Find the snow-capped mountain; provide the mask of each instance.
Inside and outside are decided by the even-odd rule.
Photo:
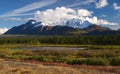
[[[38,21],[31,19],[33,20],[29,20],[26,24],[25,22],[24,27],[29,27],[36,28],[42,26],[59,26],[57,25],[62,26],[66,26],[74,28],[85,29],[89,27],[90,26],[92,26],[92,24],[91,24],[87,21],[83,22],[79,19],[74,18],[70,20],[69,20],[65,22],[64,20],[62,23],[63,24],[57,23],[49,24],[45,24],[41,22],[36,22]]]
[[[110,30],[110,29],[103,27],[97,25],[91,24],[90,23],[86,21],[87,22],[83,22],[79,19],[70,19],[72,20],[68,20],[64,25],[60,25],[50,26],[45,24],[41,22],[37,22],[36,20],[30,20],[26,23],[19,26],[16,26],[7,31],[5,34],[21,34],[36,35],[75,35],[86,34],[93,31],[99,31],[101,32]]]

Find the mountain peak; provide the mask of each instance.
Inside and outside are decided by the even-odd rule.
[[[31,24],[29,25],[37,23],[37,21],[33,19],[29,20],[26,24]]]

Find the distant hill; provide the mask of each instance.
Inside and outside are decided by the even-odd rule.
[[[120,31],[111,30],[101,31],[95,30],[86,34],[87,35],[120,35]]]

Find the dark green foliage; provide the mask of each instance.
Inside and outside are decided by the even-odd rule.
[[[0,54],[0,58],[5,58],[7,57],[3,54]]]
[[[71,65],[76,64],[83,65],[81,64],[87,65],[87,59],[75,59],[71,60],[67,60],[68,65],[69,64],[73,64]]]
[[[104,58],[86,58],[82,59],[75,59],[67,61],[68,64],[74,64],[83,65],[81,64],[88,65],[95,65],[104,66],[109,65],[109,60],[108,60]]]
[[[41,55],[35,55],[37,56],[32,56],[31,59],[33,60],[37,60],[42,62],[43,60],[44,62],[45,56]]]
[[[112,65],[116,66],[120,65],[120,57],[113,57],[115,58],[111,58],[110,61],[110,65]]]
[[[103,36],[33,36],[29,37],[25,36],[19,37],[1,37],[0,40],[0,44],[69,44],[71,45],[73,44],[82,45],[80,44],[85,45],[91,44],[94,45],[120,45],[120,36],[118,35],[112,36],[114,35],[105,35]]]
[[[107,59],[103,58],[89,58],[87,64],[90,65],[97,65],[104,66],[109,65],[109,61]]]

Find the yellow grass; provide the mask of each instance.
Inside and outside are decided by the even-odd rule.
[[[22,62],[8,61],[0,60],[0,74],[118,74],[116,73],[112,73],[100,71],[93,69],[78,68],[65,67],[59,66],[47,66],[40,64],[28,63]]]

